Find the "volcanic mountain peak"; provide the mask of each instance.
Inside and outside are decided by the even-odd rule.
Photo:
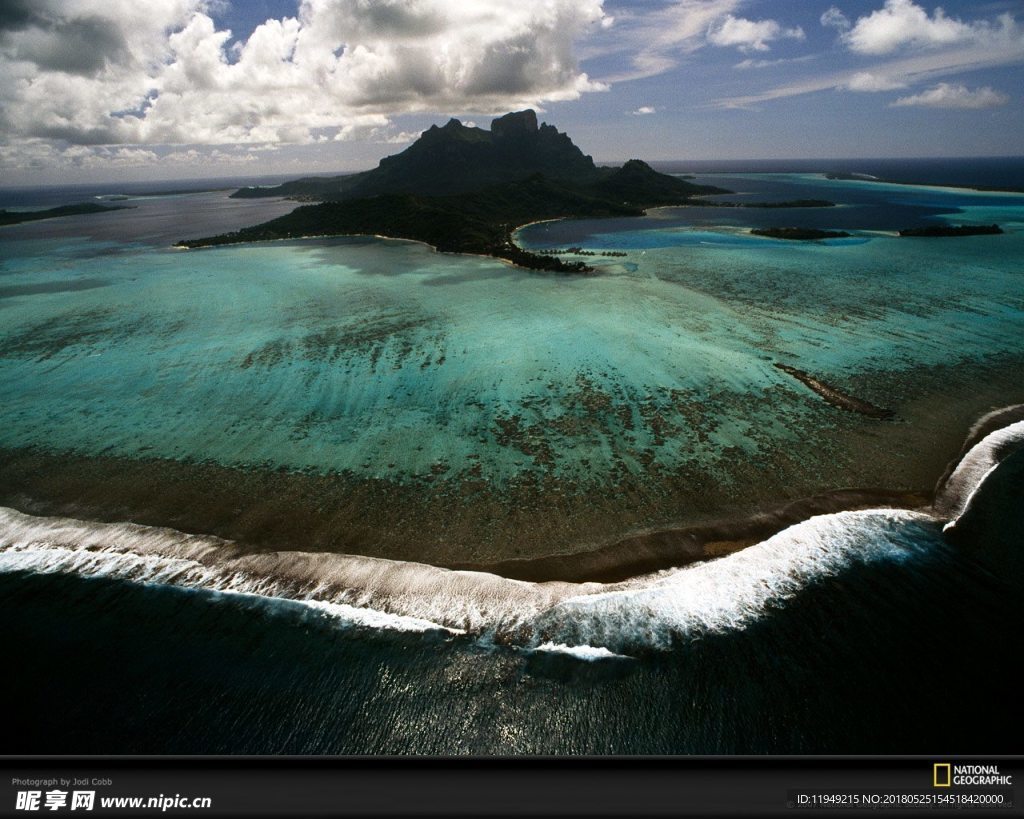
[[[597,167],[566,135],[549,124],[538,124],[534,110],[514,112],[493,120],[489,131],[450,119],[443,127],[431,126],[417,141],[398,154],[383,159],[375,170],[344,177],[296,180],[274,188],[239,190],[234,196],[280,196],[324,200],[320,204],[301,207],[286,216],[238,232],[180,242],[189,247],[274,239],[331,235],[379,235],[423,241],[442,251],[488,254],[528,268],[562,272],[587,272],[592,269],[580,260],[567,261],[556,256],[532,253],[515,245],[513,227],[535,221],[567,217],[588,218],[640,216],[647,207],[690,204],[695,196],[727,192],[657,172],[641,161],[632,159],[620,168]]]
[[[490,131],[465,125],[455,118],[442,127],[433,126],[405,151],[382,160],[375,171],[371,171],[345,192],[345,198],[386,193],[410,193],[424,195],[458,193],[478,189],[485,185],[518,180],[539,172],[551,178],[578,178],[582,175],[595,175],[597,171],[591,158],[583,154],[567,136],[548,124],[538,125],[536,114],[532,109],[508,114],[492,121]]]
[[[403,152],[382,159],[375,170],[341,177],[299,179],[274,188],[242,189],[236,196],[288,196],[307,199],[337,201],[387,194],[444,195],[473,191],[489,185],[520,180],[538,173],[552,179],[581,181],[596,180],[603,173],[566,135],[549,124],[539,124],[535,110],[526,110],[507,114],[492,121],[490,130],[466,125],[454,117],[442,126],[433,125]]]

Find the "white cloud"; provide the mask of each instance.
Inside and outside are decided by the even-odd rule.
[[[1003,14],[993,19],[967,23],[947,17],[938,9],[932,16],[909,0],[888,0],[883,8],[857,20],[856,25],[840,37],[842,42],[865,57],[884,57],[870,66],[807,77],[746,95],[720,99],[714,104],[721,108],[749,108],[768,101],[829,90],[860,91],[885,91],[933,82],[943,77],[996,67],[1024,64],[1024,30],[1010,14]],[[838,9],[830,9],[822,19],[836,25],[841,14]],[[892,51],[897,53],[884,60]]]
[[[630,113],[635,116],[639,116],[652,115],[656,113],[657,109],[652,106],[641,106]]]
[[[805,36],[803,30],[798,27],[787,29],[775,20],[768,19],[757,21],[736,17],[730,14],[710,29],[707,36],[710,43],[722,47],[737,47],[744,51],[767,51],[770,47],[768,43],[780,39],[787,38],[803,40]]]
[[[301,0],[296,17],[266,20],[246,39],[233,45],[231,32],[215,28],[208,0],[7,0],[0,20],[0,131],[7,143],[4,156],[10,159],[22,144],[27,162],[39,153],[37,140],[96,145],[158,145],[305,142],[381,134],[395,115],[414,112],[493,113],[570,98],[604,88],[579,69],[574,43],[588,32],[609,25],[600,0],[479,0],[455,4],[442,0]]]
[[[967,23],[947,16],[942,8],[936,8],[932,15],[911,0],[886,0],[884,7],[858,19],[855,25],[843,35],[843,40],[852,51],[868,55],[890,54],[904,47],[927,48],[986,41],[1011,34],[1015,24],[1010,15],[1001,15],[996,25],[986,22]]]
[[[49,140],[30,139],[14,144],[0,145],[0,166],[22,171],[46,172],[49,178],[60,178],[60,174],[70,172],[168,168],[187,168],[192,172],[205,169],[226,171],[239,166],[265,162],[269,153],[276,150],[277,146],[253,146],[243,149],[196,146],[174,150],[156,150],[139,146],[97,146],[75,145],[60,146]]]
[[[758,59],[748,58],[736,63],[733,67],[738,70],[763,69],[787,64],[807,62],[816,59],[816,55],[804,55],[799,57],[791,58],[765,59]]]
[[[984,109],[1005,105],[1009,100],[1008,96],[987,86],[972,90],[961,84],[941,83],[916,95],[901,98],[890,104],[895,107],[924,107],[950,109]]]
[[[380,144],[391,144],[395,145],[408,144],[413,142],[422,134],[419,132],[414,132],[406,131],[394,132],[389,129],[381,129],[371,133],[370,137],[372,141]],[[464,123],[467,127],[475,127],[475,125],[468,122]]]
[[[894,82],[902,82],[907,86],[925,82],[943,76],[977,70],[1024,61],[1024,57],[1016,50],[1009,49],[993,50],[975,47],[947,53],[920,55],[914,57],[888,61],[875,67],[871,73]],[[849,90],[857,75],[865,72],[843,71],[830,74],[821,74],[771,88],[754,94],[720,99],[715,106],[720,108],[749,108],[764,102],[828,90]]]
[[[866,92],[877,92],[888,91],[905,88],[907,83],[890,76],[865,71],[856,73],[850,78],[845,87],[851,91]]]
[[[744,0],[674,0],[658,9],[641,15],[633,13],[617,12],[614,29],[606,37],[608,42],[594,53],[604,54],[625,52],[630,55],[631,69],[602,78],[604,82],[612,83],[642,79],[662,74],[676,67],[681,60],[706,46],[708,30],[741,6]]]
[[[753,21],[736,17],[735,13],[750,0],[662,0],[661,6],[651,10],[649,4],[642,14],[627,10],[617,11],[614,29],[591,45],[587,53],[588,57],[628,54],[630,68],[612,73],[601,78],[603,82],[612,83],[639,80],[666,73],[710,44],[738,47],[745,51],[766,51],[768,43],[785,37],[803,39],[805,34],[798,28],[785,28],[774,20]]]
[[[845,31],[849,29],[851,24],[849,20],[838,7],[832,6],[821,15],[820,22],[822,26],[835,28],[841,31]]]

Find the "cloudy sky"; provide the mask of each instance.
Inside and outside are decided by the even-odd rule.
[[[485,125],[494,114],[533,106],[598,160],[903,156],[1024,155],[1024,4],[1019,0],[951,0],[940,7],[926,0],[166,0],[0,0],[0,185],[359,170],[402,148],[424,128],[453,116]]]

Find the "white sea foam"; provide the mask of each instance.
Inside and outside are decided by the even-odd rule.
[[[677,639],[740,628],[796,594],[811,581],[838,574],[857,563],[904,560],[928,550],[930,541],[920,535],[933,519],[920,514],[891,510],[845,512],[812,518],[747,549],[713,561],[615,583],[529,583],[478,572],[453,571],[420,564],[335,554],[288,552],[245,554],[231,542],[127,523],[110,524],[31,516],[0,508],[0,570],[74,573],[294,600],[347,623],[377,628],[420,631],[440,628],[534,649],[569,652],[582,659],[669,648]]]
[[[464,633],[460,630],[448,628],[423,619],[397,615],[366,608],[359,608],[352,606],[315,600],[296,601],[306,607],[347,624],[378,629],[409,632],[443,631],[454,634]]]
[[[937,495],[934,506],[938,514],[954,522],[966,509],[973,495],[1004,458],[1024,445],[1024,420],[989,433],[963,457]]]
[[[557,644],[548,642],[537,646],[534,651],[547,653],[564,654],[585,661],[594,661],[610,659],[632,659],[627,655],[617,654],[603,647],[596,647],[588,645],[571,646],[563,644]]]
[[[132,552],[79,550],[60,546],[19,546],[0,549],[0,572],[30,571],[40,573],[62,573],[93,577],[107,577],[128,580],[135,582],[214,590],[221,594],[249,596],[301,605],[344,624],[399,631],[420,632],[438,630],[459,633],[426,620],[321,600],[288,598],[278,595],[271,579],[257,579],[240,572],[222,572],[213,570],[194,560],[153,554],[137,554]]]
[[[771,607],[781,605],[813,581],[835,576],[854,565],[882,561],[899,562],[923,555],[934,543],[922,533],[934,525],[930,517],[915,513],[891,510],[871,510],[818,516],[786,529],[766,541],[720,559],[664,573],[651,579],[620,584],[602,593],[565,599],[538,617],[534,627],[549,640],[568,644],[587,643],[628,650],[632,648],[667,649],[679,638],[743,628]]]

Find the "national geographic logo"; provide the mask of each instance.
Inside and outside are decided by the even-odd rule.
[[[998,765],[973,765],[945,763],[933,763],[933,787],[939,788],[959,786],[1012,786],[1012,774],[1004,775],[1000,773]]]

